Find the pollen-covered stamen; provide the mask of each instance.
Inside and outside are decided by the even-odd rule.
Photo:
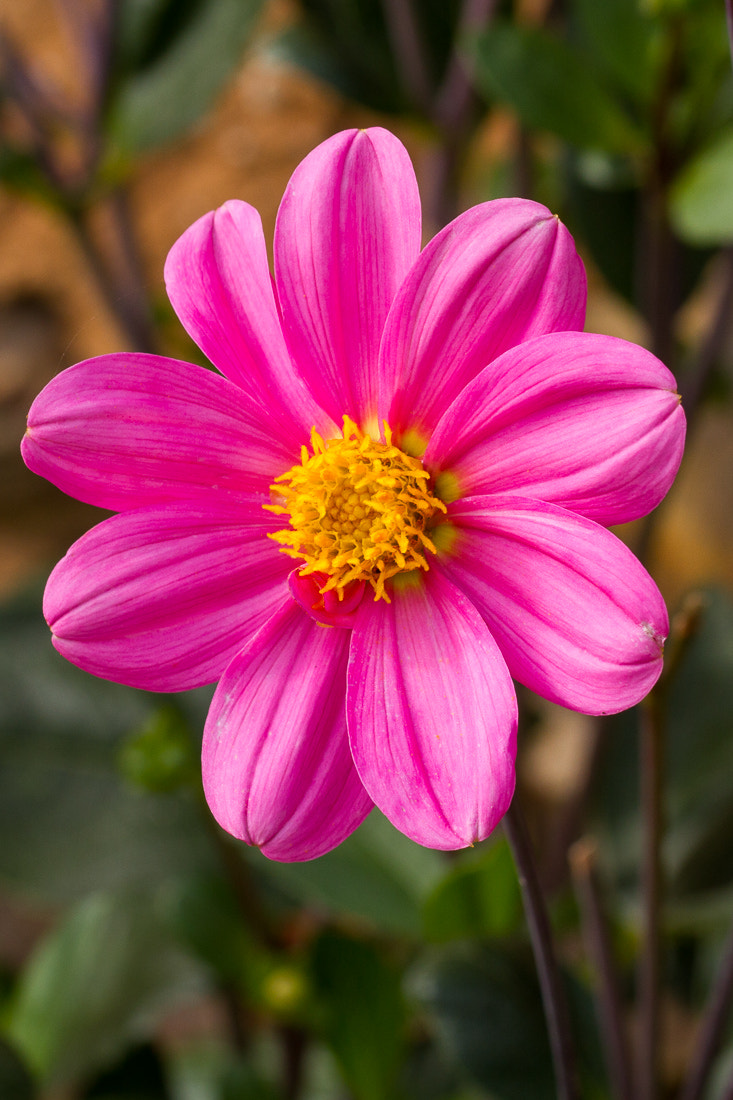
[[[428,532],[435,512],[446,512],[445,504],[430,492],[429,475],[418,458],[410,457],[392,443],[390,429],[385,426],[386,442],[374,441],[345,416],[342,438],[325,441],[313,430],[311,439],[312,455],[302,447],[301,463],[277,478],[271,490],[280,501],[266,506],[272,513],[289,515],[291,527],[270,535],[286,554],[305,563],[300,575],[319,573],[328,577],[320,592],[336,591],[340,600],[346,587],[356,581],[371,583],[375,598],[389,601],[384,582],[398,573],[430,568],[425,554],[437,552]]]

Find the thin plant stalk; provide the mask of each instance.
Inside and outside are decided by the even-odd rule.
[[[643,928],[638,978],[640,1031],[637,1082],[639,1100],[656,1100],[659,1085],[658,1060],[659,1037],[660,919],[662,892],[661,843],[663,825],[662,796],[662,780],[664,765],[663,707],[659,692],[653,691],[640,708],[640,760],[641,806],[643,829],[642,882]]]
[[[729,1014],[733,997],[733,928],[727,942],[722,965],[703,1017],[702,1029],[694,1052],[690,1069],[683,1089],[680,1095],[680,1100],[699,1100],[703,1095],[713,1061],[718,1051]],[[728,1093],[733,1096],[733,1078]]]
[[[596,997],[601,1039],[614,1100],[632,1100],[633,1092],[631,1070],[627,1042],[623,1024],[623,1015],[608,927],[605,915],[596,863],[596,846],[590,839],[583,839],[575,843],[569,852],[569,856],[580,912],[587,953],[596,973]]]
[[[534,953],[547,1024],[559,1100],[580,1100],[576,1070],[576,1062],[566,998],[552,943],[551,929],[527,831],[518,807],[516,796],[503,820],[504,830],[514,858],[523,899],[527,923]]]

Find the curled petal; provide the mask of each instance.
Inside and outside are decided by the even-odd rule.
[[[180,500],[210,501],[213,492],[267,492],[274,476],[298,461],[300,445],[308,436],[295,437],[277,426],[232,383],[199,366],[146,354],[133,353],[107,355],[79,363],[56,376],[35,400],[28,415],[28,430],[22,445],[23,458],[31,470],[47,479],[68,494],[93,505],[117,511]]]
[[[686,425],[673,375],[649,351],[613,337],[570,332],[539,337],[506,352],[469,383],[440,420],[423,459],[432,472],[449,469],[456,494],[467,496],[509,492],[557,503],[606,525],[630,521],[650,512],[670,488],[682,457]]]
[[[376,413],[378,347],[387,313],[399,286],[419,252],[421,231],[419,195],[412,165],[402,144],[386,130],[376,128],[346,131],[333,136],[308,155],[295,172],[284,195],[277,220],[274,245],[277,288],[290,349],[315,398],[338,424],[345,413],[363,427]]]
[[[214,695],[205,730],[202,757],[204,790],[212,812],[222,828],[276,860],[297,861],[312,859],[334,848],[359,825],[373,806],[354,769],[348,744],[345,713],[345,684],[350,634],[345,630],[320,626],[289,599],[227,668]]]
[[[379,403],[391,427],[402,434],[409,432],[426,441],[444,410],[476,374],[502,352],[539,334],[583,328],[586,298],[585,272],[569,232],[544,206],[522,199],[500,199],[471,208],[448,225],[426,246],[395,299],[387,321],[380,356],[381,379],[385,380]]]
[[[186,331],[222,374],[241,387],[287,429],[307,434],[314,424],[325,431],[329,423],[318,410],[293,367],[282,332],[269,271],[265,241],[260,216],[250,204],[232,199],[216,210],[205,215],[188,228],[170,250],[165,267],[166,291]]]
[[[662,647],[668,632],[668,615],[657,586],[628,548],[607,529],[554,505],[513,496],[488,496],[464,499],[448,507],[448,518],[455,526],[451,552],[440,559],[440,569],[471,598],[496,639],[513,676],[540,695],[572,709],[591,714],[615,713],[634,705],[648,693],[662,672]]]
[[[49,576],[43,610],[53,632],[54,645],[64,657],[92,674],[149,691],[179,691],[214,681],[245,642],[254,635],[285,597],[290,563],[265,535],[277,525],[255,500],[215,506],[173,504],[114,516],[102,522],[77,541]]]
[[[356,766],[370,796],[395,826],[418,843],[438,849],[458,849],[487,837],[507,810],[513,793],[516,731],[516,700],[506,665],[485,624],[465,596],[433,569],[415,585],[395,587],[390,604],[365,598],[360,606],[352,640],[347,699],[349,734]]]

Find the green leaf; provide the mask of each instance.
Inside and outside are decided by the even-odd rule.
[[[0,876],[17,890],[34,894],[43,902],[55,904],[75,900],[94,889],[155,885],[167,877],[215,865],[197,799],[186,791],[155,797],[130,788],[119,776],[117,762],[120,740],[131,729],[142,728],[160,708],[160,698],[93,678],[67,663],[54,649],[40,611],[40,600],[32,597],[0,610]],[[207,693],[176,700],[179,708],[187,707],[194,723],[201,724]]]
[[[437,881],[444,868],[444,860],[437,852],[418,846],[396,830],[376,809],[355,833],[331,853],[310,862],[286,864],[257,859],[257,869],[298,901],[326,907],[333,912],[357,915],[376,927],[398,934],[419,937],[421,930],[421,904],[424,897]]]
[[[27,1068],[17,1053],[5,1039],[0,1036],[0,1096],[5,1100],[33,1100],[36,1093],[34,1082]]]
[[[410,989],[432,1019],[445,1050],[464,1074],[487,1090],[498,1100],[556,1100],[551,1058],[540,997],[532,966],[524,956],[516,956],[496,946],[463,945],[440,951],[419,964],[411,976]]]
[[[574,14],[593,58],[617,84],[634,99],[644,104],[649,102],[656,86],[660,55],[662,28],[659,19],[654,17],[649,6],[637,0],[605,0],[600,4],[595,0],[573,0]]]
[[[149,899],[133,894],[95,894],[84,901],[43,941],[21,977],[7,1033],[45,1083],[69,1083],[114,1061],[131,1042],[148,1037],[163,1014],[187,999],[200,995],[206,987],[202,973],[172,944],[153,911]]]
[[[241,61],[243,50],[262,7],[263,0],[210,0],[201,5],[156,63],[127,79],[119,89],[110,112],[109,132],[114,142],[127,150],[141,150],[171,141],[190,128],[211,105],[235,66]]]
[[[516,872],[509,848],[503,837],[472,858],[468,857],[446,875],[427,898],[423,910],[424,938],[434,942],[442,942],[453,939],[505,935],[515,930],[521,921],[522,903]]]
[[[278,41],[277,50],[291,61],[336,87],[343,94],[374,109],[395,113],[418,109],[405,82],[404,66],[395,54],[392,37],[386,23],[384,0],[300,0],[302,22],[291,29]],[[438,88],[451,52],[460,10],[459,0],[422,0],[412,8],[430,93]]]
[[[488,96],[509,103],[528,128],[554,133],[576,147],[620,153],[634,153],[644,147],[643,136],[598,80],[595,72],[576,51],[556,37],[541,29],[521,27],[497,21],[478,38],[476,44],[476,78],[479,86]]]
[[[386,1100],[391,1096],[404,1045],[404,1011],[398,973],[388,965],[374,945],[329,931],[316,942],[312,958],[313,980],[324,1007],[324,1029],[326,1038],[342,1068],[345,1077],[357,1100]]]
[[[733,241],[733,129],[727,129],[721,133],[715,141],[691,160],[680,173],[674,183],[670,195],[670,214],[675,230],[682,239],[697,245],[723,245]]]
[[[173,880],[161,890],[159,906],[165,921],[184,945],[199,958],[212,968],[222,982],[256,993],[266,974],[273,964],[267,953],[254,940],[246,925],[231,888],[223,879],[212,875],[197,875]]]

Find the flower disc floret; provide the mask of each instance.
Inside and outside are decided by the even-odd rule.
[[[324,441],[314,429],[311,434],[311,453],[303,446],[300,463],[278,477],[270,489],[280,501],[266,506],[271,512],[290,516],[290,528],[270,534],[285,554],[305,562],[301,575],[319,573],[328,577],[320,592],[335,590],[342,600],[345,588],[353,582],[367,581],[374,589],[374,598],[389,601],[384,582],[400,573],[429,568],[426,553],[436,554],[436,549],[429,536],[430,523],[437,512],[446,512],[446,505],[429,490],[430,475],[418,459],[405,454],[393,443],[390,429],[385,424],[385,442],[376,441],[345,416],[342,437]]]

